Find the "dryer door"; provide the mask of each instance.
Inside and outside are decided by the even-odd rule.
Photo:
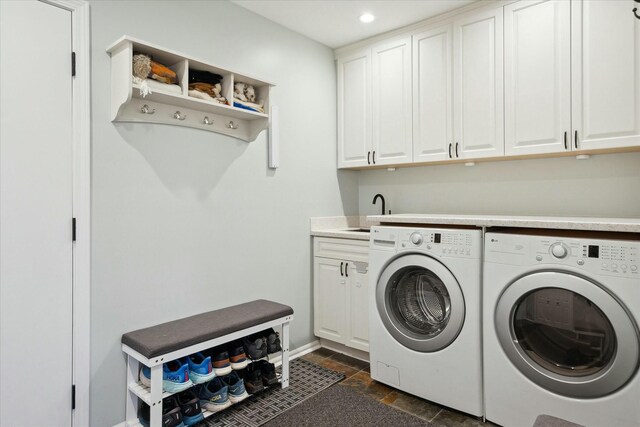
[[[519,279],[508,286],[499,299],[495,314],[496,333],[503,349],[514,365],[529,379],[547,390],[566,396],[584,398],[600,397],[611,393],[623,386],[637,371],[639,360],[639,337],[637,328],[624,306],[600,285],[585,278],[565,272],[554,271],[532,273]]]
[[[433,352],[445,348],[456,339],[464,323],[465,307],[462,291],[456,279],[446,267],[437,261],[425,255],[415,254],[407,254],[399,257],[390,262],[383,271],[378,281],[376,289],[376,300],[377,310],[386,329],[399,343],[413,350],[421,352]]]

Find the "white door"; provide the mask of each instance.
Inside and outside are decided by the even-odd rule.
[[[571,122],[570,2],[563,0],[545,0],[541,1],[520,1],[504,7],[505,83],[505,155],[521,155],[559,152],[570,150]]]
[[[348,307],[349,317],[348,334],[346,345],[364,351],[369,351],[369,317],[368,303],[369,299],[368,288],[368,264],[364,262],[355,262],[349,261],[346,266],[345,270],[349,280]]]
[[[572,95],[573,119],[573,149],[604,149],[608,148],[640,146],[640,20],[635,18],[632,9],[640,5],[632,0],[572,1],[572,55],[573,89]]]
[[[344,168],[371,165],[371,103],[370,94],[371,90],[370,83],[370,49],[365,50],[337,59],[337,81],[338,103],[337,107],[338,121],[338,168]]]
[[[0,378],[0,426],[71,426],[72,344],[72,138],[71,12],[37,1],[0,1],[0,172]]]
[[[412,161],[412,110],[411,57],[411,37],[378,44],[372,48],[372,132],[373,142],[372,163],[378,165],[408,163]]]
[[[333,259],[318,257],[314,257],[314,332],[316,336],[344,344],[345,338],[346,318],[347,284],[348,279],[345,274],[345,262]]]
[[[504,152],[503,72],[503,8],[497,8],[482,12],[471,12],[462,16],[454,22],[454,135],[455,142],[454,153],[457,158],[474,158],[502,156]]]
[[[417,34],[413,37],[413,162],[419,162],[438,161],[453,158],[453,125],[452,80],[453,75],[452,66],[452,25],[447,25]]]

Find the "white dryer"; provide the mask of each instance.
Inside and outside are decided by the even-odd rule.
[[[602,235],[531,231],[527,234],[487,233],[485,237],[485,251],[483,303],[485,409],[487,420],[506,426],[532,426],[539,415],[546,414],[586,426],[640,427],[640,380],[638,375],[640,340],[638,325],[640,318],[640,241],[605,239]]]
[[[370,241],[370,302],[369,306],[370,332],[370,370],[373,379],[422,398],[477,416],[483,415],[481,352],[481,327],[480,296],[482,233],[476,229],[453,229],[386,227],[372,227]]]

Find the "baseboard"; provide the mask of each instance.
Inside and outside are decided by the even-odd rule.
[[[290,351],[289,355],[290,361],[303,356],[316,350],[321,347],[320,341],[316,340]],[[282,356],[276,356],[278,357],[268,358],[269,362],[279,366],[282,364]],[[120,423],[113,426],[114,427],[126,427],[126,420]]]
[[[367,362],[369,362],[369,353],[364,351],[345,346],[345,345],[321,338],[320,341],[320,346],[339,353]]]

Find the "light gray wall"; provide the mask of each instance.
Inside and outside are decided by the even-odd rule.
[[[292,349],[313,341],[309,216],[358,214],[357,172],[336,172],[336,97],[335,67],[331,50],[232,4],[224,1],[91,1],[92,48],[92,212],[91,399],[91,426],[111,426],[124,420],[125,386],[125,359],[120,349],[120,337],[124,332],[258,298],[265,298],[291,305],[296,312],[291,331]],[[255,142],[247,143],[210,132],[186,128],[148,124],[112,124],[109,117],[110,93],[109,58],[104,48],[125,34],[275,83],[274,96],[281,115],[281,168],[275,172],[268,169],[265,131]]]
[[[380,214],[380,204],[373,206],[371,202],[375,193],[382,193],[393,213],[509,214],[516,215],[626,217],[640,217],[640,153],[625,153],[593,156],[587,160],[577,160],[573,157],[562,158],[519,160],[478,163],[472,167],[466,167],[462,164],[405,168],[390,172],[383,170],[361,172],[359,179],[360,215]]]

